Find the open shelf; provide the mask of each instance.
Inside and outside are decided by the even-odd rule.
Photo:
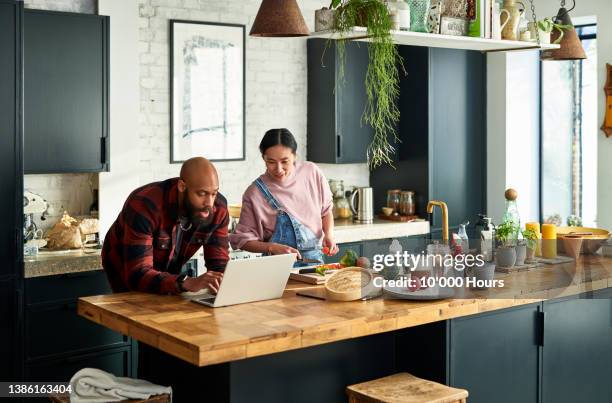
[[[390,31],[395,44],[402,45],[447,48],[479,51],[484,52],[492,52],[522,50],[539,49],[543,50],[548,49],[555,49],[560,47],[560,45],[548,44],[543,44],[539,45],[534,42],[528,42],[504,40],[499,40],[462,36],[456,36],[437,34],[406,31]],[[354,27],[353,29],[341,37],[339,34],[328,31],[312,32],[310,38],[326,38],[365,41],[371,40],[366,36],[366,27]]]

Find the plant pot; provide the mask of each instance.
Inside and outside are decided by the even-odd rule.
[[[315,31],[320,31],[333,29],[334,23],[335,10],[331,9],[324,8],[315,10]]]
[[[551,34],[550,32],[545,32],[541,30],[539,30],[540,43],[543,44],[550,44]]]
[[[535,246],[532,248],[527,247],[526,252],[526,257],[525,262],[527,263],[531,263],[535,262],[535,251],[536,253]]]
[[[470,268],[468,276],[475,279],[477,284],[480,283],[482,284],[482,286],[478,286],[471,287],[477,289],[487,289],[486,283],[490,283],[490,280],[494,280],[495,268],[495,264],[488,262],[481,267],[475,266]],[[484,284],[480,281],[484,280]]]
[[[525,262],[527,250],[526,252],[527,246],[523,244],[522,245],[518,245],[515,247],[516,253],[516,258],[515,265],[520,266],[518,265],[523,265]]]
[[[496,255],[495,257],[496,261],[496,265],[500,267],[505,267],[509,268],[514,266],[516,261],[516,252],[515,247],[499,247],[496,251]]]

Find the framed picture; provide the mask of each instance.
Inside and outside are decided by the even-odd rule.
[[[200,156],[216,161],[245,160],[245,25],[177,20],[170,20],[170,86],[171,90],[170,117],[170,163],[180,163],[192,157]]]

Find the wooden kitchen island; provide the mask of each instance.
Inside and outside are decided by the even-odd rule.
[[[574,359],[570,367],[581,368],[580,357],[591,369],[580,369],[588,380],[578,391],[589,386],[593,397],[607,397],[612,391],[609,381],[597,382],[598,377],[612,372],[612,302],[609,298],[612,285],[612,259],[596,256],[582,257],[577,269],[575,264],[545,266],[527,272],[496,274],[496,278],[505,280],[507,287],[500,290],[474,291],[457,299],[423,302],[379,298],[371,301],[329,302],[296,295],[296,289],[309,286],[290,283],[282,299],[259,302],[215,309],[196,304],[181,296],[161,296],[134,292],[81,298],[77,309],[81,316],[154,347],[182,360],[194,382],[201,388],[207,387],[208,401],[255,401],[278,402],[345,401],[344,389],[347,385],[407,370],[415,375],[469,389],[471,402],[489,402],[493,388],[497,402],[571,401],[572,394],[557,393],[558,384],[571,377],[566,373],[559,373],[554,361]],[[205,373],[215,370],[222,380],[206,385]],[[567,343],[585,354],[563,355]],[[574,339],[578,331],[589,346]]]

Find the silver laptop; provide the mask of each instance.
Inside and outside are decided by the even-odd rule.
[[[283,293],[296,258],[294,254],[283,254],[246,259],[232,260],[228,262],[217,295],[206,294],[193,298],[193,302],[213,307],[220,307],[250,302],[280,298]]]

